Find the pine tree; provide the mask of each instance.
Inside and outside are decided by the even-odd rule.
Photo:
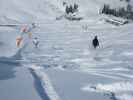
[[[129,3],[127,6],[127,12],[130,12],[128,13],[132,12],[132,7]]]

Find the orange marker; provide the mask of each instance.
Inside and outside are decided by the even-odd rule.
[[[17,37],[16,40],[16,46],[19,47],[22,40],[22,38],[21,37]]]

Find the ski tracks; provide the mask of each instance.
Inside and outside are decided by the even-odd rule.
[[[45,90],[47,94],[50,99],[51,100],[61,100],[57,93],[56,92],[51,82],[51,81],[45,72],[46,71],[42,68],[44,67],[40,67],[33,64],[32,66],[31,64],[29,68],[33,71],[34,71],[34,72],[38,77],[41,81],[41,84],[44,90],[44,92]]]

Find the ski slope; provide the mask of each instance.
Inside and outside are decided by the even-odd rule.
[[[0,9],[0,22],[3,24],[8,24],[6,23],[14,24],[23,23],[42,22],[46,22],[47,20],[51,21],[55,21],[56,17],[62,16],[64,13],[65,7],[63,7],[63,4],[62,4],[64,0],[50,0],[52,1],[46,0],[27,0],[29,1],[25,0],[21,1],[22,0],[11,0],[13,1],[7,0],[1,0]],[[69,6],[69,4],[73,4],[75,3],[79,4],[79,15],[82,15],[85,19],[89,19],[91,18],[95,19],[98,15],[99,17],[99,11],[103,6],[105,4],[110,4],[114,9],[114,7],[117,8],[121,6],[122,7],[124,7],[128,4],[124,1],[114,0],[109,1],[105,0],[67,0],[65,1]]]
[[[73,26],[72,24],[65,25],[65,29],[67,29],[67,32],[59,32],[58,28],[61,29],[62,27],[58,23],[56,28],[53,27],[54,33],[53,31],[41,32],[48,26],[42,25],[38,30],[40,31],[35,34],[40,40],[39,48],[35,49],[33,44],[31,42],[25,49],[22,54],[25,60],[28,61],[28,65],[39,78],[43,84],[45,83],[49,85],[43,85],[45,91],[51,91],[46,93],[52,98],[57,97],[61,98],[57,100],[82,100],[80,99],[88,100],[89,97],[93,100],[97,100],[99,97],[99,100],[131,100],[132,96],[132,89],[130,90],[132,82],[133,75],[132,68],[132,53],[133,55],[132,48],[132,24],[127,25],[118,27],[114,26],[114,27],[107,24],[100,27],[96,26],[92,27],[86,31],[82,31],[82,24],[76,26],[73,22]],[[91,46],[91,39],[96,35],[98,35],[100,40],[100,48],[94,50]],[[81,30],[78,33],[77,30]],[[74,27],[72,29],[69,27]],[[50,99],[53,100],[55,99]]]
[[[133,61],[132,63],[133,55],[133,46],[132,48],[133,38],[132,29],[133,23],[121,26],[114,26],[103,21],[102,18],[106,16],[99,15],[99,10],[105,2],[116,8],[120,6],[125,6],[128,4],[124,1],[114,0],[109,1],[105,0],[66,0],[67,4],[72,4],[76,3],[80,5],[79,8],[79,14],[83,16],[85,20],[71,22],[64,19],[60,21],[55,20],[57,19],[55,18],[64,14],[64,8],[62,4],[63,0],[37,0],[39,1],[31,0],[11,0],[0,0],[0,23],[6,25],[18,25],[14,27],[0,27],[0,71],[1,69],[0,78],[0,87],[3,89],[0,89],[0,99],[5,100],[18,100],[19,98],[29,100],[28,98],[35,100],[88,100],[89,97],[92,100],[132,100],[133,96],[132,82],[133,76]],[[25,24],[29,27],[32,22],[37,23],[37,28],[30,30],[33,34],[31,39],[25,33],[22,44],[19,49],[16,46],[16,37],[21,35],[20,29],[21,25]],[[100,43],[100,47],[96,50],[92,47],[91,42],[95,35],[98,35]],[[34,37],[39,37],[39,47],[35,48],[32,42]],[[8,88],[11,88],[9,98],[7,94],[9,93]],[[27,92],[23,91],[28,88]],[[14,89],[16,85],[18,89]],[[23,90],[20,92],[17,90]]]

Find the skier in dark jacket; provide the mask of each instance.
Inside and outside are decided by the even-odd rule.
[[[97,36],[95,36],[92,42],[92,44],[95,49],[99,46],[99,42]]]

